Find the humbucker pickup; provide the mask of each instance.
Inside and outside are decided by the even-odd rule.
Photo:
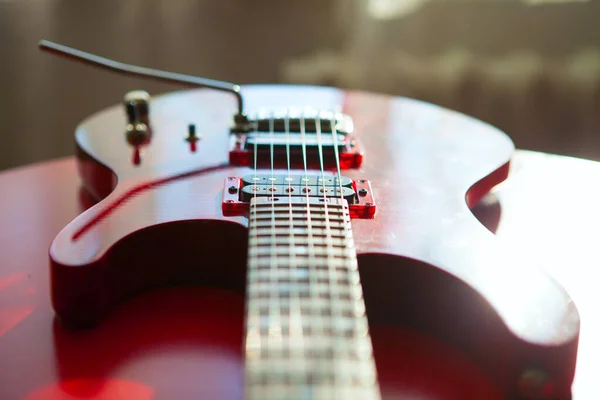
[[[241,197],[242,201],[250,201],[251,198],[256,197],[319,197],[323,198],[330,197],[340,198],[340,191],[338,187],[329,187],[321,188],[298,186],[280,186],[258,185],[250,185],[242,188]],[[342,196],[347,200],[349,204],[353,204],[355,197],[355,191],[351,188],[342,187]]]
[[[321,198],[334,197],[338,198],[342,197],[347,200],[348,204],[354,204],[356,199],[356,194],[352,186],[352,181],[350,178],[333,176],[327,177],[316,175],[275,175],[263,174],[255,175],[251,174],[242,178],[242,189],[240,195],[241,201],[249,201],[254,197],[263,197],[267,196],[276,197],[316,197]]]
[[[312,169],[322,168],[329,169],[334,168],[349,169],[358,168],[362,165],[363,155],[358,142],[354,136],[354,126],[352,118],[346,114],[323,111],[306,111],[301,114],[293,111],[266,116],[261,114],[237,122],[231,130],[230,164],[237,166],[253,166],[266,167],[270,166],[295,169],[305,166]]]
[[[327,176],[323,177],[319,175],[297,174],[284,175],[278,174],[266,174],[251,174],[247,175],[242,178],[242,185],[245,186],[250,185],[281,186],[283,185],[317,187],[341,187],[352,188],[352,179],[343,176],[338,180],[338,176]]]
[[[368,180],[360,180],[354,181],[348,177],[328,175],[310,174],[301,174],[296,172],[291,174],[249,174],[242,178],[230,177],[225,180],[222,207],[224,214],[229,216],[242,215],[247,211],[251,200],[255,197],[272,197],[275,201],[287,198],[296,198],[317,199],[328,202],[332,199],[338,199],[342,197],[346,200],[350,210],[351,218],[373,218],[376,208],[370,184]]]

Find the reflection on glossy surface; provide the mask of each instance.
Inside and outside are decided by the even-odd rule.
[[[504,244],[517,252],[522,259],[534,261],[550,273],[569,293],[580,312],[582,328],[580,336],[577,370],[573,388],[573,400],[600,398],[600,389],[594,379],[587,379],[586,371],[596,371],[600,354],[600,315],[597,310],[600,300],[597,284],[600,277],[600,256],[598,252],[598,228],[600,224],[600,190],[596,183],[600,178],[600,164],[576,159],[545,155],[529,152],[519,152],[514,162],[512,178],[498,188],[496,194],[502,205],[503,213],[497,234]]]

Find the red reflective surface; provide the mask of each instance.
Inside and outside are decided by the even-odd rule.
[[[241,374],[241,345],[243,297],[233,292],[196,288],[181,288],[158,291],[127,302],[94,331],[72,332],[61,327],[50,307],[47,254],[48,244],[59,230],[79,213],[78,195],[79,188],[74,159],[65,159],[0,173],[0,282],[0,313],[10,314],[15,310],[31,310],[27,314],[15,311],[18,318],[0,320],[4,330],[0,338],[0,399],[150,399],[191,398],[200,394],[199,381],[208,390],[234,398],[239,394]],[[511,177],[497,192],[498,202],[485,200],[475,210],[481,220],[498,226],[497,237],[522,257],[543,260],[545,268],[563,284],[577,303],[583,321],[573,393],[573,400],[594,400],[600,397],[600,390],[596,383],[597,360],[600,356],[600,326],[597,309],[600,299],[594,279],[600,260],[595,247],[595,230],[600,222],[600,191],[584,182],[600,181],[600,166],[591,162],[518,151]],[[379,373],[391,398],[432,399],[494,399],[493,387],[466,356],[430,337],[407,330],[381,326],[373,331]]]
[[[79,184],[73,159],[65,159],[0,174],[0,190],[7,195],[0,200],[0,219],[20,222],[14,225],[1,224],[0,315],[15,313],[19,318],[2,319],[3,333],[0,337],[0,399],[131,399],[135,400],[211,398],[241,399],[242,381],[242,365],[241,353],[244,300],[242,293],[198,287],[164,289],[141,296],[123,305],[94,330],[72,331],[64,328],[50,307],[47,252],[48,244],[59,229],[79,212],[78,196]],[[410,394],[415,399],[463,399],[473,395],[488,399],[499,398],[495,387],[469,359],[453,348],[431,337],[408,330],[383,326],[373,331],[377,361],[384,390],[390,398]],[[23,237],[36,246],[24,245]],[[49,205],[56,205],[57,212],[51,212]]]

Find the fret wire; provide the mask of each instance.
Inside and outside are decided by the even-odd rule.
[[[330,124],[333,138],[334,146],[334,155],[336,163],[337,175],[338,185],[339,187],[340,199],[345,208],[349,206],[345,204],[346,202],[343,196],[342,189],[341,176],[341,172],[338,146],[337,141],[337,130],[334,122],[335,118],[335,114],[332,114],[332,119],[331,117]],[[338,280],[337,272],[335,268],[331,269],[334,279]],[[346,218],[344,216],[344,222],[347,224],[350,224],[349,218],[346,222]],[[352,237],[346,240],[353,242]],[[346,230],[348,230],[348,226],[346,225]],[[351,248],[354,248],[353,244]],[[331,241],[331,237],[329,240]],[[336,307],[340,305],[338,304]]]
[[[248,306],[248,311],[246,323],[248,328],[246,334],[245,341],[246,355],[248,359],[250,359],[257,354],[260,354],[261,350],[261,342],[260,333],[255,331],[254,327],[258,326],[258,322],[260,315],[257,309],[255,310]],[[254,175],[255,181],[257,176],[257,143],[255,140],[254,147]],[[251,201],[250,207],[253,213],[253,217],[256,218],[256,210],[257,208],[254,201]],[[255,133],[258,133],[258,117],[255,123]],[[253,230],[255,241],[257,238],[257,231]],[[251,264],[255,257],[250,257]],[[256,257],[255,263],[258,262]]]
[[[279,295],[277,289],[278,287],[275,272],[277,269],[277,252],[271,252],[270,261],[271,279],[270,277],[271,289],[269,296],[270,303],[269,308],[268,323],[267,348],[283,346],[283,337],[281,327],[281,317],[279,309]],[[269,128],[271,139],[270,147],[271,167],[271,187],[274,188],[274,122],[273,113],[271,112],[269,120]],[[271,195],[272,225],[275,226],[274,190]],[[272,240],[275,235],[275,233],[272,233]]]
[[[339,280],[348,281],[350,285],[355,285],[359,283],[359,277],[357,272],[344,268],[339,268],[338,273],[343,276]],[[248,278],[254,281],[259,281],[264,280],[270,277],[270,271],[266,271],[262,269],[252,268],[248,276]],[[308,281],[308,266],[296,267],[296,271],[291,275],[299,281]],[[315,275],[318,279],[326,279],[328,276],[328,270],[316,270]],[[277,269],[276,275],[281,278],[286,278],[291,277],[287,270]]]
[[[299,290],[292,290],[291,292],[293,301],[295,302],[295,311],[290,310],[288,315],[289,331],[288,348],[297,341],[301,350],[301,356],[302,368],[306,370],[306,355],[304,349],[304,330],[302,326],[301,303]],[[286,143],[286,150],[288,173],[288,188],[291,188],[291,172],[289,132],[289,113],[286,113],[285,119]],[[293,213],[291,190],[288,190],[289,217],[290,239],[290,245],[293,250],[296,246],[295,242],[294,221],[294,211]],[[297,272],[297,265],[295,251],[290,251],[291,258],[290,263],[292,276],[296,276]],[[271,246],[277,246],[273,242]]]
[[[277,227],[291,227],[289,223],[289,218],[292,218],[292,214],[290,213],[287,220],[278,220],[273,217],[269,220],[265,219],[257,219],[256,224],[260,227],[268,227],[272,226]],[[336,228],[343,231],[344,226],[344,222],[340,221],[330,221],[329,224],[331,227]],[[293,226],[293,228],[303,228],[308,225],[308,220],[300,220],[298,225]]]
[[[294,263],[296,257],[303,259],[310,257],[309,246],[304,246],[294,247],[294,243],[289,243],[289,247],[278,247],[266,248],[256,247],[249,250],[252,255],[256,255],[259,258],[265,258],[272,255],[274,253],[277,255],[285,255],[289,254]],[[312,245],[315,257],[325,257],[333,259],[346,260],[351,256],[349,250],[345,248],[335,247],[329,246],[332,248],[330,249],[319,247]],[[290,254],[289,248],[293,248],[295,250]]]
[[[305,180],[306,204],[308,228],[308,236],[310,260],[309,261],[309,274],[310,288],[309,290],[311,298],[310,308],[313,308],[312,299],[318,298],[318,294],[315,291],[316,284],[315,279],[315,268],[316,261],[314,255],[314,238],[312,228],[313,222],[311,216],[311,203],[309,198],[308,183],[308,178],[306,156],[305,125],[305,119],[301,118],[301,130],[303,150],[303,154],[305,173]],[[322,323],[313,324],[316,332],[314,333],[324,335],[324,328]],[[315,371],[317,366],[313,358],[311,363],[310,370]],[[313,335],[312,330],[310,335]]]
[[[255,240],[254,236],[249,238],[249,246],[258,246],[271,243],[270,237],[261,237],[257,236]],[[295,234],[294,243],[297,245],[308,246],[308,239],[301,235],[299,236]],[[332,237],[332,245],[338,247],[343,248],[347,248],[345,241],[341,238]],[[275,245],[282,245],[290,243],[284,236],[279,236],[275,235]],[[326,246],[326,244],[316,243],[315,246],[320,247]]]
[[[325,210],[325,225],[328,239],[331,239],[331,226],[328,211],[328,204],[325,186],[324,166],[322,145],[321,136],[321,124],[320,115],[317,113],[316,124],[316,129],[321,175],[324,208]],[[332,300],[340,296],[337,292],[337,286],[333,283],[331,286],[332,293],[330,306],[337,311],[337,307],[334,306],[335,301]],[[327,239],[328,261],[332,262],[334,258],[331,250],[332,248]],[[329,281],[335,280],[335,268],[329,268]],[[338,352],[339,350],[337,341],[333,341],[332,346],[333,344],[334,351]],[[338,380],[334,380],[334,385],[337,389],[339,384]],[[342,200],[342,205],[344,204]]]
[[[338,182],[339,188],[340,198],[343,199],[342,187],[341,178],[341,173],[339,153],[337,141],[337,128],[335,122],[335,113],[332,113],[332,116],[330,122],[334,145],[334,154],[336,163],[337,175]]]
[[[335,119],[335,114],[332,114],[332,119],[331,117],[330,123],[334,144],[334,153],[336,164],[337,174],[337,178],[339,187],[340,199],[345,208],[349,206],[345,204],[346,202],[343,196],[342,189],[341,176],[341,172],[338,146],[337,141],[337,132],[334,119]],[[334,279],[339,279],[337,276],[337,272],[335,268],[333,268],[331,273],[334,275]],[[349,218],[346,222],[346,218],[344,216],[344,222],[347,224],[350,224]],[[354,241],[350,237],[347,241]],[[346,230],[348,230],[348,226],[346,225]],[[353,244],[351,248],[354,248]]]

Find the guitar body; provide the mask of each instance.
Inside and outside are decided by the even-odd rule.
[[[301,107],[342,111],[352,117],[364,159],[361,168],[344,170],[343,175],[355,180],[369,179],[377,211],[372,219],[352,219],[352,229],[382,398],[501,398],[517,396],[568,398],[574,373],[579,329],[578,311],[564,290],[527,260],[503,248],[469,210],[493,187],[505,179],[514,147],[509,138],[499,130],[464,115],[414,100],[327,88],[267,85],[244,87],[244,99],[249,110]],[[189,335],[211,332],[205,342],[232,349],[240,364],[227,376],[219,376],[181,396],[211,393],[210,398],[242,398],[242,334],[248,246],[248,215],[226,216],[222,208],[224,184],[228,178],[250,175],[253,168],[229,165],[230,123],[235,103],[229,95],[206,90],[190,90],[156,97],[150,104],[151,142],[142,149],[140,164],[132,163],[132,150],[125,140],[126,117],[120,105],[104,110],[83,121],[76,131],[79,171],[86,191],[96,202],[60,232],[50,247],[52,300],[58,316],[69,327],[95,327],[127,300],[160,287],[186,286],[189,299],[203,287],[210,287],[198,299],[226,302],[222,316],[200,309],[198,323]],[[190,123],[194,123],[201,138],[193,152],[184,138]],[[229,388],[216,395],[209,387],[225,380]],[[189,300],[197,308],[203,307],[201,300]],[[172,327],[162,325],[155,332],[167,331]],[[130,303],[119,311],[135,309]],[[210,362],[220,365],[216,355]]]

